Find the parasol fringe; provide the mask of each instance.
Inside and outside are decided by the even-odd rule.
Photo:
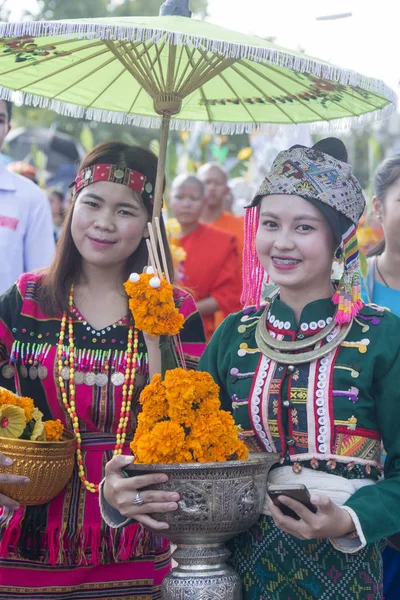
[[[304,56],[298,56],[283,50],[261,47],[210,39],[204,37],[158,29],[94,23],[82,23],[63,21],[29,21],[17,23],[0,23],[0,38],[27,36],[37,37],[44,36],[62,36],[74,38],[100,39],[109,40],[149,42],[157,43],[164,38],[169,44],[202,47],[208,51],[234,59],[248,59],[254,62],[267,62],[299,72],[305,72],[327,80],[364,89],[382,95],[391,102],[395,103],[397,99],[396,93],[382,81],[362,75],[354,71],[342,68]]]
[[[65,116],[99,122],[147,128],[160,129],[161,125],[161,117],[157,117],[138,115],[92,108],[85,108],[77,105],[32,94],[15,91],[0,86],[0,99],[12,101],[18,104],[23,104],[48,109]],[[210,133],[225,135],[237,135],[256,132],[273,135],[281,133],[290,134],[291,132],[295,133],[298,125],[273,123],[235,122],[218,122],[196,121],[172,118],[170,124],[170,129],[176,131],[193,131],[205,134]],[[358,116],[344,117],[328,121],[309,122],[310,132],[325,132],[349,129],[367,123],[384,119],[390,116],[396,109],[396,104],[389,104],[382,109],[369,112]],[[308,123],[300,123],[304,126]]]

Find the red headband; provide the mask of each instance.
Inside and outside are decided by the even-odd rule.
[[[146,176],[139,172],[128,168],[110,164],[98,164],[85,168],[78,172],[75,181],[75,195],[84,188],[93,183],[100,181],[106,181],[126,185],[142,196],[146,197],[153,204],[153,185],[149,182],[146,183]]]

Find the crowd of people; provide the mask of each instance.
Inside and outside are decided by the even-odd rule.
[[[329,137],[311,148],[297,145],[279,153],[242,218],[228,212],[229,181],[221,164],[207,163],[194,174],[179,174],[166,193],[170,215],[180,224],[174,240],[184,253],[171,271],[176,305],[185,320],[180,336],[186,367],[209,372],[219,387],[222,407],[231,412],[250,451],[279,453],[280,460],[269,473],[269,484],[304,484],[310,492],[313,510],[289,496],[280,496],[278,506],[267,497],[257,525],[230,542],[231,563],[242,579],[243,600],[337,600],[397,600],[400,596],[400,456],[398,378],[400,371],[400,248],[398,238],[400,179],[400,158],[389,158],[380,165],[375,177],[374,211],[382,223],[386,239],[368,258],[369,274],[362,279],[356,233],[366,200],[349,164],[345,144]],[[161,367],[160,339],[135,329],[123,284],[132,272],[141,273],[150,262],[146,242],[152,217],[157,159],[150,151],[115,141],[97,145],[81,162],[67,210],[64,198],[53,189],[47,198],[34,182],[0,167],[0,274],[0,386],[33,399],[45,418],[59,418],[69,429],[73,428],[65,405],[73,399],[84,456],[65,489],[47,505],[25,507],[0,493],[0,600],[18,598],[156,600],[161,597],[160,586],[171,565],[170,546],[161,534],[169,525],[152,519],[152,513],[178,509],[179,494],[144,489],[167,479],[164,473],[126,478],[122,469],[133,461],[128,444],[137,426],[138,396]],[[127,404],[132,405],[122,456],[116,450],[121,418]],[[0,100],[0,146],[9,130],[12,106]],[[0,474],[0,484],[28,483],[30,479],[12,474]],[[134,351],[138,366],[131,386],[124,385]],[[168,264],[173,264],[163,220],[160,225]],[[44,367],[42,378],[30,376],[29,364]],[[337,280],[331,275],[334,261],[342,265]],[[73,364],[73,378],[70,372],[61,371],[64,364]],[[0,465],[10,465],[8,457],[0,454]]]

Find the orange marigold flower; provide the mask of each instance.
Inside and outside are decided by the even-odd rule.
[[[161,381],[161,375],[154,376],[152,382],[141,394],[140,401],[143,410],[139,415],[137,428],[131,446],[137,462],[146,463],[212,462],[246,458],[248,454],[246,446],[239,438],[238,429],[231,414],[220,409],[219,388],[208,373],[188,371],[178,368],[166,372],[165,380]]]
[[[58,420],[50,420],[43,422],[47,441],[58,441],[61,439],[64,429],[64,427],[59,418]]]
[[[161,278],[161,285],[157,288],[152,288],[149,282],[153,275],[145,274],[141,274],[138,282],[132,282],[129,280],[124,284],[126,292],[130,296],[129,305],[131,311],[137,328],[153,336],[168,335],[176,335],[182,329],[184,322],[184,318],[175,306],[173,295],[173,286],[167,282],[166,278]]]
[[[135,446],[135,462],[140,463],[154,463],[177,462],[176,458],[180,455],[185,443],[185,433],[183,428],[176,423],[169,421],[163,421],[155,425],[151,432],[143,435],[135,443],[131,443]]]
[[[27,397],[22,397],[18,396],[5,388],[0,387],[0,406],[5,405],[3,404],[18,406],[24,409],[26,422],[29,422],[33,417],[34,404],[32,399]]]

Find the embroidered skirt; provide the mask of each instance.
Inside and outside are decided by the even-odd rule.
[[[328,540],[300,540],[279,530],[270,517],[262,516],[253,528],[228,543],[232,552],[231,562],[233,567],[243,580],[243,600],[382,600],[382,565],[380,549],[376,544],[369,545],[356,554],[345,554],[335,549]]]

